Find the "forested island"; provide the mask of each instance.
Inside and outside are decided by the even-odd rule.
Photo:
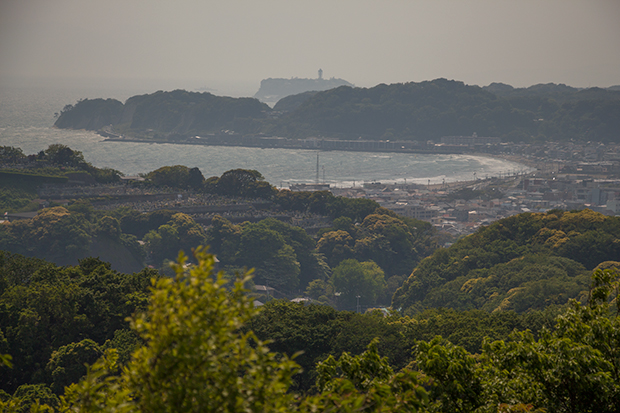
[[[537,85],[527,88],[516,88],[502,84],[494,84],[484,87],[467,85],[458,81],[438,79],[430,81],[386,85],[381,84],[371,88],[343,86],[319,92],[308,92],[283,98],[273,109],[254,98],[232,98],[179,90],[135,96],[123,103],[113,99],[86,99],[65,107],[59,114],[55,127],[104,131],[107,136],[170,142],[186,142],[197,137],[216,137],[224,143],[238,136],[258,136],[302,139],[313,137],[333,139],[396,140],[405,142],[437,140],[445,136],[484,136],[498,138],[505,142],[582,141],[620,142],[620,91],[600,88],[577,89],[564,85]]]
[[[85,162],[82,154],[62,145],[55,145],[29,156],[18,148],[1,147],[0,202],[10,212],[0,226],[0,408],[4,411],[36,411],[44,405],[59,411],[168,411],[191,410],[228,411],[372,412],[405,411],[434,412],[514,412],[518,411],[615,412],[620,394],[620,322],[618,316],[620,218],[587,210],[526,213],[502,219],[446,246],[429,222],[402,217],[370,200],[338,197],[326,191],[295,192],[273,188],[258,171],[237,169],[206,179],[197,167],[169,166],[145,173],[139,179],[125,180],[118,171],[97,168]],[[233,222],[234,211],[253,211],[257,219]],[[31,217],[18,214],[34,202],[44,207]],[[308,222],[322,224],[311,231]],[[117,269],[132,262],[132,270]]]

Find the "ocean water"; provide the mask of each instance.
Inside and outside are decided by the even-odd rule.
[[[53,129],[54,113],[59,112],[67,104],[72,104],[81,98],[111,97],[123,101],[135,94],[153,92],[142,88],[107,88],[85,85],[69,87],[60,85],[48,86],[22,84],[0,86],[0,145],[20,147],[27,154],[36,153],[55,143],[60,143],[82,152],[87,161],[98,167],[110,167],[129,175],[148,172],[166,165],[182,165],[199,168],[205,177],[218,176],[227,170],[239,168],[258,170],[273,186],[284,187],[296,183],[315,183],[317,152],[308,150],[272,149],[164,144],[104,142],[102,137],[92,132]],[[436,155],[329,151],[319,153],[319,180],[339,187],[350,187],[369,182],[396,183],[435,183],[460,181],[501,175],[531,170],[524,165],[497,158],[462,155]]]

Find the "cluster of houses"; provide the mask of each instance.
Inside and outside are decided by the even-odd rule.
[[[538,166],[536,171],[526,175],[507,176],[502,179],[482,179],[457,186],[435,185],[383,185],[379,183],[366,184],[362,187],[332,190],[337,195],[368,198],[401,215],[430,222],[438,229],[457,237],[474,233],[478,227],[506,217],[525,212],[545,212],[552,209],[575,210],[588,208],[606,215],[620,215],[620,145],[596,143],[562,143],[552,142],[539,145],[525,144],[507,144],[486,146],[490,149],[501,150],[502,154],[517,156],[529,164]],[[467,187],[471,191],[461,191]]]
[[[392,210],[401,215],[430,222],[439,229],[447,232],[454,236],[470,235],[481,225],[486,225],[497,220],[524,212],[545,212],[552,209],[575,210],[587,208],[608,215],[615,215],[620,212],[620,179],[597,179],[581,176],[560,175],[541,178],[531,177],[515,177],[508,180],[513,185],[508,187],[495,183],[482,182],[471,186],[475,189],[480,186],[480,192],[474,190],[472,198],[455,198],[446,190],[391,188],[386,186],[383,191],[369,190],[364,196],[376,200],[384,207]]]

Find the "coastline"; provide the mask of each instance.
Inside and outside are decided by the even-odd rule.
[[[180,141],[176,142],[172,141],[151,140],[136,138],[128,138],[114,134],[97,132],[100,135],[104,137],[103,142],[124,142],[154,144],[171,144],[201,146],[234,147],[269,149],[296,149],[326,152],[334,151],[353,152],[387,153],[421,154],[438,155],[465,155],[488,158],[499,159],[523,165],[533,169],[529,174],[548,169],[549,165],[539,160],[535,160],[523,156],[502,154],[493,154],[477,152],[468,152],[461,150],[450,150],[451,148],[436,150],[408,148],[376,148],[372,149],[362,148],[329,148],[311,147],[299,145],[262,145],[242,144],[234,142],[230,143],[221,142],[210,142],[206,140],[196,141]],[[435,186],[445,187],[458,185],[459,187],[464,181],[430,185]],[[467,181],[472,184],[477,181]]]
[[[363,152],[396,153],[462,155],[468,154],[462,150],[450,147],[438,146],[429,149],[413,146],[412,142],[390,141],[347,140],[327,139],[294,139],[274,137],[269,138],[249,136],[228,136],[225,141],[221,136],[204,138],[198,137],[177,141],[144,139],[119,135],[105,131],[97,131],[96,133],[105,138],[102,142],[125,142],[159,144],[169,144],[211,146],[257,148],[266,149],[296,149],[305,150]]]
[[[500,159],[511,162],[521,164],[533,169],[534,170],[519,175],[528,176],[535,175],[539,172],[545,172],[545,168],[540,166],[550,166],[542,161],[516,155],[495,154],[481,153],[466,153],[462,155],[469,155],[477,157],[483,157],[487,158]],[[516,176],[514,175],[510,175],[503,178],[496,178],[459,181],[453,181],[442,183],[426,185],[430,191],[452,190],[464,188],[478,184],[486,183],[491,179],[507,180]]]
[[[508,161],[521,164],[536,170],[531,172],[529,174],[538,172],[545,173],[551,172],[553,173],[559,171],[565,163],[557,160],[552,161],[552,162],[539,159],[533,159],[528,157],[517,155],[498,154],[478,153],[473,153],[470,155],[476,156],[494,158],[499,158]]]

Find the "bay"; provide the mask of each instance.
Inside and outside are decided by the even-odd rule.
[[[20,147],[27,154],[36,153],[47,148],[51,144],[60,143],[82,152],[86,160],[96,166],[116,169],[127,175],[149,172],[163,166],[180,165],[199,168],[205,177],[218,176],[227,170],[239,168],[258,170],[273,186],[284,187],[297,183],[315,183],[317,173],[317,151],[290,149],[274,149],[123,142],[107,142],[94,132],[86,131],[63,130],[52,128],[55,112],[59,112],[65,104],[74,103],[78,98],[115,97],[124,100],[134,93],[130,90],[105,90],[94,88],[62,88],[15,86],[0,88],[0,145]],[[529,167],[499,158],[465,155],[441,155],[330,151],[319,153],[319,181],[339,187],[350,187],[369,182],[396,183],[436,183],[460,181],[530,171]]]

